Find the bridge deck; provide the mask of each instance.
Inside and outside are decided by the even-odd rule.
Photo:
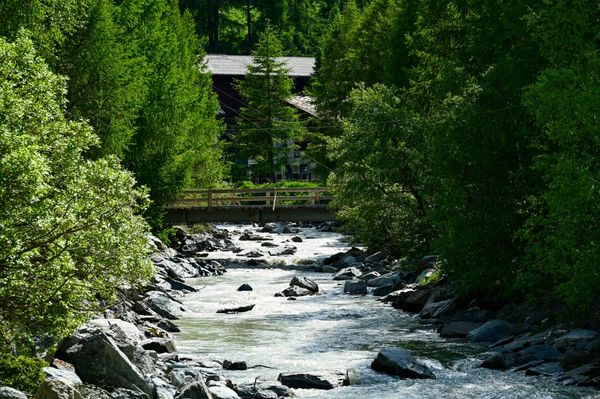
[[[188,191],[178,200],[167,207],[167,214],[165,220],[166,224],[189,224],[215,222],[236,222],[240,223],[285,221],[296,222],[302,221],[311,222],[331,221],[335,219],[335,213],[329,209],[328,204],[333,197],[327,194],[327,188],[274,188],[276,189],[216,190],[204,190]]]

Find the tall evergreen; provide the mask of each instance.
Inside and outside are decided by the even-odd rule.
[[[249,66],[244,79],[237,82],[237,87],[245,102],[245,106],[241,109],[235,125],[239,129],[232,144],[235,155],[243,159],[252,158],[256,163],[252,171],[259,176],[264,175],[273,180],[276,172],[281,171],[286,159],[286,153],[293,148],[293,140],[300,138],[303,131],[303,126],[299,121],[297,111],[285,102],[292,97],[292,79],[288,75],[288,69],[285,63],[275,58],[283,55],[283,48],[272,27],[268,26],[262,35],[258,44],[252,54],[253,64]]]

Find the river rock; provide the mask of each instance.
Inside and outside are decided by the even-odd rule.
[[[293,255],[296,253],[297,249],[295,246],[291,246],[287,245],[281,250],[276,252],[273,252],[269,251],[269,255],[274,256],[286,256]]]
[[[387,295],[393,292],[393,287],[392,285],[388,285],[386,286],[378,287],[371,291],[373,296],[382,297]]]
[[[323,264],[333,266],[339,269],[345,266],[338,267],[338,265],[346,263],[348,267],[351,266],[350,262],[353,263],[355,262],[357,257],[364,255],[364,251],[363,251],[356,247],[352,247],[351,249],[345,252],[340,252],[333,255],[323,260]],[[348,261],[345,260],[352,256],[352,259]]]
[[[105,390],[99,387],[89,384],[85,384],[78,387],[78,390],[84,399],[113,399],[109,393]],[[156,399],[162,399],[161,397]],[[166,399],[172,399],[171,397]]]
[[[234,387],[235,390],[242,399],[274,399],[290,397],[295,397],[295,395],[291,390],[291,389],[279,383],[263,382],[259,382],[255,383],[250,383],[240,384]]]
[[[147,339],[141,343],[142,347],[146,350],[150,350],[154,351],[159,354],[166,353],[172,353],[176,351],[175,345],[173,341],[170,337],[163,337],[165,338],[158,337]]]
[[[176,396],[175,399],[213,399],[213,397],[205,383],[201,376],[200,377],[188,383],[181,387]]]
[[[268,241],[261,243],[261,247],[273,248],[278,247],[278,245],[272,242]]]
[[[454,299],[449,299],[441,301],[435,302],[433,296],[424,306],[420,313],[420,317],[423,319],[444,319],[448,317],[454,313],[457,307]]]
[[[295,236],[291,238],[291,241],[294,242],[298,243],[303,242],[302,238],[298,236]]]
[[[76,388],[75,384],[71,381],[58,377],[52,377],[46,379],[39,385],[33,398],[34,399],[83,399],[82,395]]]
[[[350,280],[345,282],[344,287],[344,292],[345,294],[354,295],[366,295],[367,293],[367,286],[365,281],[359,280]]]
[[[448,338],[466,338],[469,333],[470,332],[483,324],[479,322],[461,321],[452,321],[445,323],[440,327],[438,331],[441,337]]]
[[[173,320],[179,319],[183,315],[184,309],[179,303],[173,300],[163,293],[158,291],[151,291],[146,294],[146,298],[144,301],[151,309],[161,316],[168,319]]]
[[[421,311],[434,292],[432,288],[426,287],[415,287],[413,288],[409,287],[398,291],[395,300],[391,303],[394,308],[403,310],[403,311],[416,313]]]
[[[291,281],[290,284],[291,287],[295,286],[303,288],[315,293],[319,292],[319,288],[317,283],[314,281],[305,277],[301,276],[294,276]]]
[[[509,323],[503,320],[489,320],[479,327],[472,330],[468,333],[467,338],[470,342],[495,342],[507,337],[511,335],[512,327]]]
[[[361,280],[368,281],[377,277],[381,276],[381,274],[379,272],[375,271],[371,271],[367,273],[362,275],[359,277]]]
[[[113,340],[100,330],[96,330],[64,341],[56,355],[57,357],[70,362],[74,365],[78,376],[85,382],[103,387],[120,387],[146,393],[151,397],[153,390],[140,371],[118,347]]]
[[[386,252],[380,251],[372,254],[368,256],[364,259],[365,264],[378,263],[386,259],[387,259],[388,255]]]
[[[562,355],[557,349],[549,345],[545,344],[540,344],[528,347],[518,352],[519,357],[522,362],[538,361],[554,361],[559,360]]]
[[[376,359],[371,364],[371,368],[376,371],[382,372],[387,374],[399,376],[403,378],[418,379],[434,379],[436,378],[432,371],[426,366],[421,364],[416,361],[410,352],[400,348],[383,348],[378,354]]]
[[[249,305],[244,305],[233,307],[226,308],[217,310],[217,312],[215,313],[220,313],[231,314],[247,312],[252,310],[255,306],[255,304],[247,304]]]
[[[280,293],[279,293],[274,296],[295,297],[313,295],[315,293],[307,289],[296,286],[292,286],[287,288]]]
[[[127,389],[121,388],[117,388],[110,393],[111,398],[114,399],[149,399],[147,395],[138,391],[134,391]]]
[[[574,385],[589,386],[600,387],[600,361],[595,361],[595,362],[567,371],[556,380],[566,385]]]
[[[224,360],[223,363],[223,368],[226,370],[247,370],[248,368],[247,363],[244,361],[236,361]]]
[[[343,269],[342,269],[333,275],[333,280],[349,280],[360,277],[363,274],[360,270],[355,267],[348,267]]]
[[[237,291],[241,292],[246,291],[253,291],[253,288],[248,284],[245,283],[238,287]]]
[[[270,238],[258,235],[247,233],[243,233],[239,238],[240,241],[267,241],[271,240]]]
[[[51,367],[43,367],[43,371],[47,379],[53,378],[57,378],[62,379],[68,381],[74,385],[79,385],[83,383],[79,376],[73,371],[69,370],[62,369],[58,369]]]
[[[489,355],[485,358],[481,364],[481,367],[490,369],[499,370],[507,370],[513,367],[517,364],[517,356],[514,352],[504,351],[502,352],[494,352]]]
[[[575,329],[557,338],[553,345],[560,350],[575,349],[585,349],[586,344],[591,342],[598,338],[598,334],[596,331],[583,329]]]
[[[367,281],[367,285],[370,287],[380,287],[388,285],[394,286],[400,282],[401,282],[401,276],[400,272],[390,272],[377,277],[376,277]]]
[[[341,373],[327,373],[323,374],[313,373],[282,373],[278,376],[278,380],[281,384],[294,389],[316,389],[327,390],[337,388],[337,387],[347,385],[348,381],[345,373]]]
[[[240,398],[237,393],[233,390],[225,386],[219,385],[212,385],[208,387],[209,392],[211,393],[214,399],[240,399]]]
[[[0,387],[0,399],[27,399],[27,398],[26,394],[13,388],[4,386],[5,387]]]
[[[525,373],[526,375],[554,377],[560,375],[565,371],[559,362],[549,362],[551,363],[546,363],[533,367],[527,369]]]

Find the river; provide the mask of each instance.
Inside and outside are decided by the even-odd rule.
[[[343,294],[341,285],[327,274],[277,268],[231,268],[224,276],[187,281],[201,290],[185,297],[184,302],[189,311],[178,323],[182,330],[175,339],[180,354],[208,361],[246,361],[249,366],[258,365],[265,366],[242,371],[223,371],[234,383],[275,380],[280,372],[348,371],[352,385],[328,391],[312,390],[295,390],[297,398],[383,399],[412,398],[451,399],[481,398],[490,399],[600,399],[598,391],[561,386],[544,377],[528,377],[523,373],[501,372],[478,368],[484,349],[460,340],[441,339],[432,328],[419,324],[418,318],[378,302],[371,296],[351,296]],[[434,371],[437,380],[403,380],[375,372],[369,367],[380,348],[398,346],[409,350]],[[266,258],[276,265],[305,263],[349,248],[340,234],[318,232],[314,229],[302,229],[298,234],[304,242],[291,243],[299,249],[294,256]],[[322,294],[292,301],[273,295],[286,288],[293,275],[303,275],[318,282]],[[251,312],[231,315],[217,314],[218,309],[244,303],[257,304]],[[235,240],[236,244],[247,250],[260,248],[260,243]],[[273,239],[274,243],[280,244],[294,236],[260,233]],[[216,259],[241,259],[229,253],[214,252],[209,256]],[[235,234],[252,226],[220,226]],[[237,288],[244,283],[250,284],[254,290],[250,292],[238,292]]]

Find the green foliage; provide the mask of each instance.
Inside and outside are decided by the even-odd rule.
[[[402,109],[402,101],[397,92],[382,85],[377,85],[372,88],[358,88],[349,96],[353,111],[345,121],[343,134],[340,138],[332,140],[330,150],[339,166],[330,178],[330,185],[333,189],[336,197],[334,205],[338,210],[338,216],[355,235],[356,239],[372,247],[393,251],[403,255],[417,255],[427,252],[431,239],[431,228],[427,223],[428,200],[423,181],[427,168],[422,155],[422,133],[411,114]]]
[[[299,119],[296,109],[284,102],[291,97],[292,80],[287,74],[287,68],[285,63],[277,61],[275,57],[282,56],[283,49],[272,28],[267,27],[256,48],[253,52],[253,65],[250,65],[244,79],[237,82],[237,88],[247,105],[241,108],[236,124],[238,131],[235,136],[232,145],[234,159],[240,159],[244,160],[251,158],[255,163],[251,168],[252,174],[257,177],[266,176],[272,181],[276,172],[281,170],[285,164],[287,151],[293,150],[293,140],[301,137],[305,130]]]
[[[0,386],[9,386],[24,392],[33,393],[39,385],[44,379],[44,375],[42,368],[47,366],[47,363],[41,359],[22,356],[15,357],[13,355],[0,352]]]
[[[99,141],[87,123],[70,121],[65,118],[65,80],[51,72],[37,56],[29,39],[21,36],[12,44],[0,38],[0,232],[0,338],[5,346],[11,345],[20,353],[33,353],[35,349],[33,338],[47,336],[56,340],[69,333],[93,312],[99,309],[100,301],[112,301],[117,287],[124,284],[136,284],[148,278],[152,270],[147,258],[148,244],[146,239],[147,225],[139,214],[147,204],[146,193],[134,188],[135,182],[132,175],[122,170],[115,159],[86,160],[82,154]]]

